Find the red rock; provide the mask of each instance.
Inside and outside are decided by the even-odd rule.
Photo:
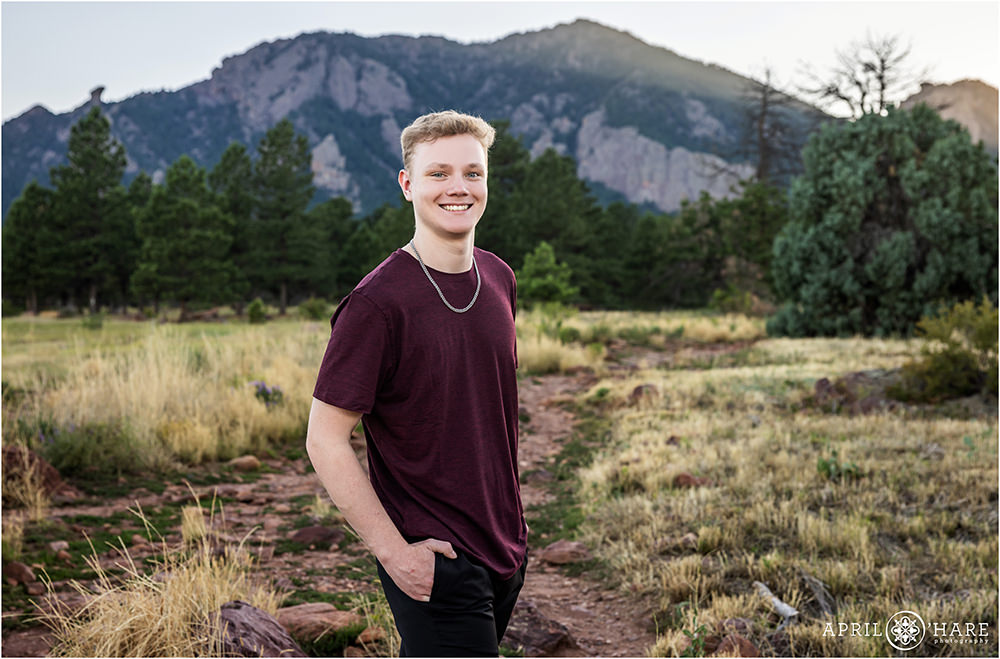
[[[277,613],[277,620],[290,634],[304,642],[315,642],[321,635],[335,633],[344,628],[360,624],[364,620],[355,612],[338,610],[332,604],[319,602],[320,603],[308,603],[279,609]]]
[[[384,629],[380,627],[374,627],[370,626],[364,629],[355,641],[358,643],[365,644],[378,642],[384,639],[386,635]]]
[[[73,562],[72,561],[72,556],[67,550],[61,550],[56,553],[56,559],[69,563]]]
[[[745,635],[750,633],[753,624],[751,620],[741,617],[736,617],[734,618],[727,618],[720,623],[720,630],[724,632],[738,632]]]
[[[681,545],[687,548],[693,548],[697,547],[698,541],[697,535],[692,532],[690,532],[681,537],[680,541]]]
[[[355,657],[353,658],[367,657],[368,655],[360,648],[353,646],[349,646],[344,649],[344,657]]]
[[[525,600],[517,601],[509,624],[502,641],[502,645],[522,652],[525,657],[546,656],[582,656],[580,650],[566,626],[541,614],[532,602]]]
[[[563,564],[590,560],[592,556],[589,550],[583,543],[565,540],[559,540],[549,545],[540,552],[539,557],[544,561],[555,564]]]
[[[53,541],[48,544],[49,550],[55,553],[61,550],[67,550],[69,547],[69,543],[63,539],[58,541]]]
[[[33,582],[25,585],[25,589],[28,594],[34,596],[38,596],[43,594],[47,591],[45,585],[39,582]]]
[[[715,656],[760,657],[759,651],[754,644],[744,637],[735,633],[731,633],[724,637],[715,652]]]
[[[260,461],[255,455],[244,455],[230,460],[228,464],[236,470],[246,472],[259,470],[262,466]]]
[[[634,388],[629,396],[628,400],[631,405],[646,400],[650,400],[659,394],[658,390],[653,384],[643,384]]]
[[[339,543],[345,536],[343,529],[338,529],[321,526],[309,526],[297,530],[290,538],[293,541],[308,545],[327,546]]]
[[[48,495],[61,490],[66,487],[58,471],[44,459],[28,448],[14,444],[5,444],[2,448],[2,472],[4,481],[20,478],[28,471],[32,471],[39,477],[42,490]]]
[[[134,545],[145,545],[149,544],[149,540],[146,536],[139,534],[133,534],[130,542]]]
[[[710,479],[703,477],[698,477],[686,472],[684,472],[674,477],[673,482],[673,488],[691,488],[711,485],[713,483]]]
[[[217,615],[215,628],[220,630],[222,635],[223,656],[270,657],[302,657],[307,656],[277,620],[265,612],[242,601],[231,601],[222,605]]]
[[[37,581],[35,574],[31,567],[19,561],[11,561],[4,566],[3,571],[3,576],[9,580],[13,580],[17,584],[27,584]]]

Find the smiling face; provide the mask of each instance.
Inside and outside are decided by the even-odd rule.
[[[399,183],[405,199],[412,202],[417,225],[446,240],[466,237],[472,232],[484,212],[487,200],[487,159],[485,149],[476,138],[467,133],[439,138],[431,142],[423,142],[416,145],[409,169],[400,170]]]

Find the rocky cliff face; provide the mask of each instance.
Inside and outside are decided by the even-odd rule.
[[[129,155],[128,176],[147,170],[158,181],[173,160],[186,152],[204,167],[212,168],[230,141],[238,140],[253,148],[269,126],[288,116],[312,145],[315,183],[322,198],[343,194],[362,212],[399,197],[394,176],[400,165],[398,141],[401,127],[423,112],[451,107],[492,119],[507,118],[535,157],[549,147],[577,159],[580,175],[624,199],[669,211],[706,189],[716,196],[726,195],[737,174],[749,170],[714,156],[737,138],[741,91],[748,81],[730,72],[681,57],[665,49],[652,47],[629,35],[585,20],[543,31],[513,35],[493,43],[464,45],[438,38],[384,37],[369,39],[349,34],[312,33],[256,46],[244,54],[227,58],[208,79],[176,92],[146,93],[103,107]],[[47,183],[48,169],[64,157],[69,128],[87,108],[56,116],[39,107],[3,124],[3,213],[32,177]],[[718,175],[722,163],[734,174]]]
[[[998,152],[998,90],[982,81],[966,79],[950,84],[923,84],[919,92],[902,103],[902,107],[909,108],[922,102],[937,110],[943,118],[955,120],[968,129],[973,142],[982,141],[986,149],[995,154]]]

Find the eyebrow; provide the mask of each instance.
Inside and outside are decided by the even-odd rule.
[[[427,165],[427,170],[434,169],[451,169],[451,165],[446,163],[431,163]],[[466,169],[484,169],[483,165],[479,163],[470,163],[465,166]]]

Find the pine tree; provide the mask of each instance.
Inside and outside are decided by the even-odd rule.
[[[579,289],[570,284],[572,273],[568,265],[564,263],[557,263],[554,250],[549,243],[542,240],[533,251],[525,256],[523,267],[517,272],[518,301],[528,305],[540,302],[551,302],[568,303],[576,297]]]
[[[797,335],[909,334],[920,317],[932,315],[939,306],[987,296],[996,301],[998,250],[997,171],[992,158],[980,145],[973,145],[966,130],[954,121],[946,121],[925,105],[906,112],[889,108],[884,116],[868,113],[853,123],[826,126],[810,140],[804,152],[805,173],[794,181],[789,194],[789,222],[775,240],[772,270],[777,294],[787,303],[767,326],[770,333]]]
[[[215,199],[206,186],[204,170],[200,168],[187,156],[182,156],[167,171],[165,185],[155,187],[138,224],[138,232],[143,241],[140,262],[133,279],[133,285],[138,293],[158,301],[165,298],[175,299],[180,305],[182,321],[186,319],[189,305],[194,302],[221,303],[230,298],[235,269],[228,257],[231,242],[232,219],[215,205]]]
[[[118,250],[127,249],[129,224],[126,192],[121,182],[126,163],[125,149],[111,136],[109,120],[101,114],[100,107],[95,107],[71,129],[68,145],[68,164],[53,168],[49,175],[55,187],[55,242],[44,247],[42,259],[51,259],[56,266],[56,278],[71,292],[82,289],[86,295],[92,313],[97,311],[99,290],[114,278],[115,266],[112,256]]]
[[[51,292],[53,282],[51,270],[40,256],[41,248],[45,241],[50,240],[53,217],[53,192],[32,181],[10,207],[3,228],[2,249],[3,298],[12,302],[19,300],[23,302],[26,309],[37,315],[39,311],[39,299]]]
[[[254,169],[256,215],[251,236],[251,281],[260,288],[269,289],[278,293],[280,313],[286,314],[289,286],[297,281],[307,280],[315,261],[313,255],[300,253],[304,244],[318,244],[322,237],[304,225],[305,213],[314,193],[312,182],[311,155],[306,138],[295,133],[292,123],[285,118],[268,131],[258,146],[258,157]]]
[[[217,198],[218,207],[233,219],[232,240],[229,257],[235,266],[237,271],[233,284],[234,299],[233,306],[237,314],[242,313],[243,302],[250,291],[250,282],[248,274],[251,269],[250,259],[252,223],[256,199],[254,194],[253,171],[253,163],[245,146],[237,142],[232,142],[227,148],[216,165],[208,175],[208,185]]]
[[[323,297],[338,299],[351,290],[357,282],[349,277],[347,265],[350,259],[347,250],[347,244],[356,227],[356,222],[352,219],[353,209],[350,201],[342,197],[337,197],[316,205],[308,211],[309,222],[320,228],[323,237],[318,281],[314,284],[318,290],[323,292]]]

